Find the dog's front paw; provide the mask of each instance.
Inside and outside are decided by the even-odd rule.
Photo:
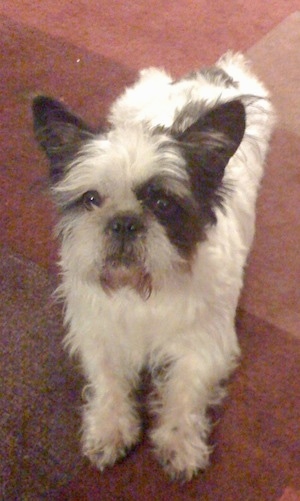
[[[206,443],[204,437],[199,434],[198,427],[193,426],[189,427],[164,425],[154,430],[151,435],[152,441],[154,445],[154,450],[159,460],[167,474],[174,480],[189,481],[199,470],[203,470],[208,466],[211,449]]]
[[[117,461],[123,458],[132,447],[138,442],[140,435],[140,422],[136,414],[131,411],[126,414],[121,415],[117,413],[107,414],[109,413],[98,412],[94,409],[89,409],[85,411],[83,426],[83,435],[82,440],[83,448],[83,452],[97,468],[101,471],[107,466],[111,466]]]

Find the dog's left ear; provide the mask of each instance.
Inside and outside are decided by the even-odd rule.
[[[49,97],[43,96],[38,96],[33,101],[32,107],[34,132],[37,140],[50,161],[50,177],[52,182],[58,182],[63,175],[66,164],[74,157],[84,142],[93,136],[93,132],[91,128],[85,124],[83,120],[72,113],[60,102]]]
[[[220,180],[223,176],[225,167],[238,148],[243,138],[246,124],[246,116],[244,104],[239,100],[234,100],[229,102],[218,105],[214,108],[206,112],[202,109],[198,110],[191,105],[181,113],[174,125],[173,135],[183,148],[187,156],[203,168],[206,172]],[[187,120],[190,125],[187,128],[183,127]],[[192,120],[195,113],[199,118]]]

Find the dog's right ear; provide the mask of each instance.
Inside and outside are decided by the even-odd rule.
[[[51,98],[44,96],[39,96],[34,99],[32,104],[33,122],[35,137],[50,161],[50,178],[53,183],[58,182],[63,175],[66,164],[71,161],[79,150],[83,143],[92,138],[94,134],[93,130],[88,126],[78,117],[71,112],[60,102]]]

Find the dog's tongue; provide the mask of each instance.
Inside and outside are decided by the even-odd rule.
[[[106,293],[110,293],[124,287],[128,287],[134,290],[144,299],[146,299],[150,296],[152,287],[150,274],[146,272],[146,271],[143,267],[134,265],[129,266],[119,265],[118,266],[106,265],[103,269],[101,275],[101,284]]]

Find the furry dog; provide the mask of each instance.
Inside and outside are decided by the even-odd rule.
[[[94,130],[57,101],[40,95],[33,102],[34,128],[37,139],[49,158],[52,192],[60,213],[58,232],[61,238],[61,257],[62,283],[58,292],[65,302],[66,344],[71,352],[79,355],[88,384],[83,415],[83,451],[100,470],[124,456],[140,439],[141,425],[134,390],[138,387],[141,371],[146,367],[152,376],[154,390],[149,406],[155,417],[151,438],[156,455],[172,478],[188,479],[208,465],[210,452],[207,442],[210,427],[207,408],[220,402],[225,392],[223,383],[235,367],[240,353],[235,330],[235,313],[243,279],[243,270],[254,234],[255,204],[273,124],[273,112],[267,91],[252,73],[242,55],[227,53],[213,67],[197,71],[175,82],[165,71],[152,68],[142,71],[136,84],[126,90],[112,105],[106,130]]]

